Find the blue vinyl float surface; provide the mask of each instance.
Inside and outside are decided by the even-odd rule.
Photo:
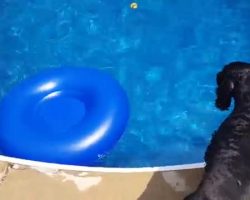
[[[128,100],[126,95],[119,83],[106,73],[90,68],[70,68],[65,67],[46,70],[25,80],[11,90],[5,97],[0,105],[0,148],[4,155],[41,161],[66,164],[80,164],[89,165],[112,148],[119,139],[124,131],[127,123],[129,112]]]

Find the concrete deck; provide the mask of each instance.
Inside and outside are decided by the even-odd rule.
[[[19,165],[0,162],[0,199],[13,200],[54,200],[58,199],[63,200],[142,200],[181,200],[187,194],[194,190],[200,180],[203,171],[202,169],[159,172],[154,173],[150,172],[144,173],[97,173],[50,170],[42,170],[32,169]]]

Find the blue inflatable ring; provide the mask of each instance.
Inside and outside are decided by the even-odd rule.
[[[66,67],[62,68],[55,68],[47,70],[30,78],[23,81],[9,92],[2,101],[0,105],[0,150],[4,155],[26,159],[64,164],[91,165],[101,155],[105,153],[113,147],[119,139],[124,131],[128,118],[129,112],[127,96],[119,84],[109,75],[101,71],[90,68],[81,68]]]

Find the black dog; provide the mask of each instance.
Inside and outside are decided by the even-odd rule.
[[[234,99],[234,107],[232,112],[220,126],[213,136],[210,144],[207,149],[205,156],[205,160],[206,164],[204,176],[200,184],[195,192],[185,198],[184,200],[250,200],[250,192],[249,188],[250,184],[250,64],[241,62],[234,62],[225,66],[223,70],[217,74],[217,88],[216,92],[217,96],[216,103],[216,107],[222,110],[227,110],[231,104],[231,100]]]

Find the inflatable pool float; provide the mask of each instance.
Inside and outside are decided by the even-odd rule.
[[[49,162],[63,164],[90,165],[102,155],[111,149],[117,142],[123,133],[126,126],[129,114],[129,108],[127,96],[117,81],[107,74],[99,70],[90,68],[84,68],[65,67],[61,68],[52,68],[31,77],[25,80],[13,88],[3,99],[0,104],[0,152],[7,156],[38,161]]]

